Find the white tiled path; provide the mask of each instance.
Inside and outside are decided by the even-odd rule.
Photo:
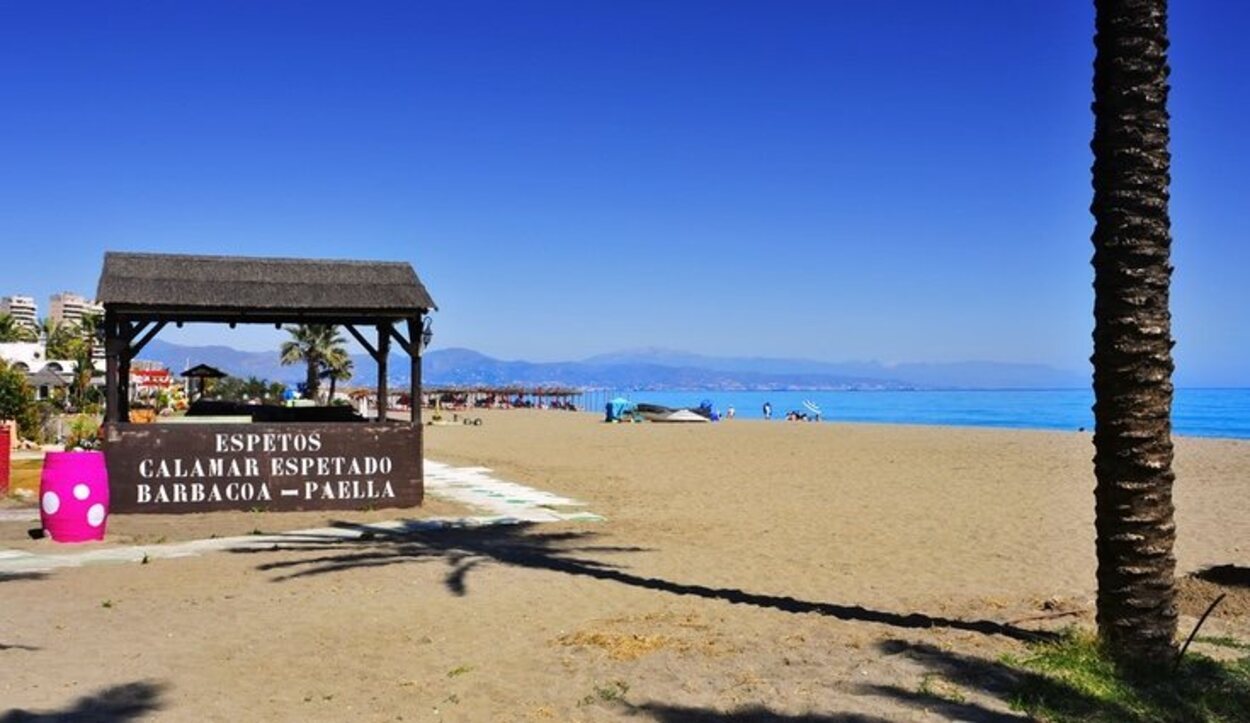
[[[583,507],[584,503],[490,476],[488,468],[459,468],[427,460],[424,467],[426,492],[430,495],[481,509],[490,515],[391,521],[358,525],[350,528],[318,528],[276,534],[207,539],[184,542],[76,551],[71,548],[53,554],[0,548],[0,574],[45,571],[60,568],[102,563],[120,563],[194,556],[213,551],[266,548],[294,541],[321,540],[325,541],[357,539],[367,534],[392,534],[425,530],[472,527],[488,525],[569,521],[602,521],[603,517],[582,510],[570,511],[562,509]],[[38,519],[38,511],[9,511],[8,519]]]

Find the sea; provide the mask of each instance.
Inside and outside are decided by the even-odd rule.
[[[1058,389],[1050,390],[849,391],[621,391],[599,393],[598,400],[621,396],[632,401],[675,407],[696,407],[706,400],[723,416],[732,406],[737,419],[762,419],[764,403],[771,403],[773,420],[785,420],[787,412],[794,411],[812,415],[803,402],[809,402],[820,409],[822,421],[964,426],[1077,431],[1093,429],[1092,391],[1087,389]],[[1250,439],[1250,389],[1202,389],[1176,389],[1173,408],[1173,434],[1184,436]]]

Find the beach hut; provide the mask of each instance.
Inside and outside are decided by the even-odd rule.
[[[227,373],[206,364],[199,364],[182,372],[180,376],[186,379],[195,380],[196,386],[196,398],[203,398],[205,392],[207,380],[212,379],[218,379],[228,377]]]
[[[410,356],[410,398],[420,399],[422,350],[430,338],[428,313],[437,307],[410,263],[107,252],[96,296],[104,307],[103,332],[106,357],[105,449],[115,512],[197,512],[218,509],[350,509],[413,506],[421,502],[423,443],[419,404],[399,420],[389,414],[388,363],[393,343]],[[265,421],[260,417],[202,422],[189,417],[140,427],[127,423],[131,360],[166,326],[186,323],[243,324],[322,324],[342,326],[377,362],[376,418],[365,422],[332,421],[324,409],[287,409]]]
[[[69,383],[63,376],[46,367],[27,376],[27,382],[35,391],[37,400],[44,401],[51,398],[55,390],[68,387]]]

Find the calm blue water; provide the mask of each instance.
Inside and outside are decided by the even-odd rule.
[[[629,391],[617,393],[635,402],[646,402],[675,407],[692,407],[707,399],[722,413],[732,405],[738,418],[762,419],[762,404],[771,401],[774,420],[783,420],[788,410],[804,411],[803,400],[810,400],[821,408],[824,420],[839,421],[1069,430],[1093,430],[1092,390],[1055,390],[997,391],[917,391],[727,392],[673,391],[665,392]],[[1173,413],[1173,432],[1178,435],[1250,439],[1250,389],[1181,389],[1176,391]]]

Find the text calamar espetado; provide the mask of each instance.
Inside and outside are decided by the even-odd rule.
[[[396,497],[389,475],[393,466],[390,456],[346,455],[323,454],[320,432],[230,432],[215,434],[211,454],[175,457],[150,456],[141,458],[138,465],[139,482],[136,487],[136,503],[141,504],[246,502],[262,502],[280,498],[296,498],[306,501],[335,500],[384,500]]]

